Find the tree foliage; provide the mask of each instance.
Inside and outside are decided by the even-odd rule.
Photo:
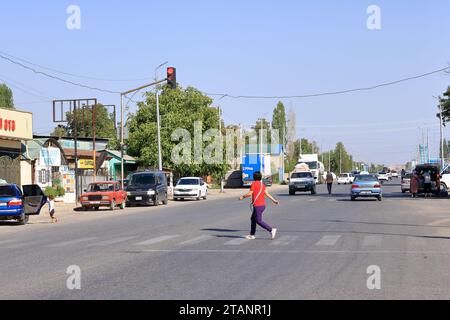
[[[67,126],[58,125],[51,134],[53,136],[60,137],[64,136],[69,137],[74,137],[76,131],[77,137],[84,137],[88,138],[93,137],[94,133],[93,116],[93,107],[82,107],[81,109],[77,109],[76,115],[73,111],[71,112],[66,112]],[[95,107],[95,136],[98,138],[110,139],[109,147],[113,149],[117,149],[119,145],[117,139],[113,113],[109,113],[107,108],[101,104],[97,104]]]
[[[217,178],[223,176],[230,166],[223,161],[219,164],[209,164],[204,161],[194,161],[195,154],[193,146],[191,150],[191,162],[178,164],[173,162],[172,151],[180,142],[172,140],[172,135],[175,129],[184,129],[189,133],[192,141],[194,140],[194,122],[202,121],[202,134],[209,129],[218,129],[220,116],[217,108],[211,106],[212,100],[193,87],[183,88],[179,87],[174,90],[164,86],[159,99],[161,126],[161,142],[163,167],[172,169],[181,176],[196,176],[211,175]],[[138,104],[138,109],[135,115],[130,116],[128,123],[129,130],[128,153],[137,158],[142,166],[153,168],[158,168],[157,124],[156,113],[156,101],[155,94],[148,91],[145,95],[146,100]],[[202,140],[203,151],[212,142]]]
[[[11,89],[5,84],[0,84],[0,108],[15,109],[13,99],[13,94]]]

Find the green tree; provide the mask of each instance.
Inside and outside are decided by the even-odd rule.
[[[185,176],[190,175],[196,176],[211,175],[216,178],[222,177],[230,166],[224,162],[225,149],[220,164],[208,164],[204,161],[198,161],[193,146],[195,122],[201,121],[203,134],[209,129],[219,129],[219,113],[217,108],[211,106],[212,100],[193,87],[183,88],[179,87],[174,90],[164,86],[160,97],[161,140],[163,167],[173,169],[177,174]],[[155,94],[147,91],[145,101],[138,104],[138,111],[129,118],[128,124],[129,130],[128,153],[137,158],[142,166],[154,168],[158,167],[158,155],[156,117],[156,103]],[[191,147],[190,162],[174,163],[172,157],[172,150],[181,143],[178,141],[172,141],[172,135],[177,128],[185,130],[189,133],[191,139],[190,143]],[[202,150],[212,142],[202,140]]]
[[[76,132],[78,137],[82,137],[89,138],[93,137],[94,132],[93,117],[93,106],[88,107],[84,106],[80,109],[77,109],[76,115],[73,111],[66,113],[67,125],[65,126],[60,125],[55,128],[51,135],[59,137],[63,136],[74,137]],[[119,149],[119,144],[117,139],[113,113],[108,113],[108,109],[102,104],[97,104],[95,107],[95,136],[98,138],[110,139],[109,146],[112,149]]]
[[[0,108],[15,109],[13,99],[13,94],[11,89],[5,84],[0,84]]]
[[[444,98],[441,99],[440,103],[442,104],[442,108],[443,118],[444,123],[448,123],[450,120],[450,85],[445,93],[444,91]]]
[[[272,127],[273,129],[277,129],[279,131],[279,135],[280,143],[284,145],[286,144],[286,113],[284,104],[282,102],[278,102],[277,106],[274,110],[273,112],[272,123]]]

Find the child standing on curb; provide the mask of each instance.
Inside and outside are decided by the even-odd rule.
[[[47,197],[47,202],[52,223],[57,223],[58,219],[54,216],[55,212],[54,198],[56,198],[52,195],[51,195]]]

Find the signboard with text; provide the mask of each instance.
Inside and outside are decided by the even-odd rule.
[[[18,140],[33,140],[32,113],[0,108],[0,138],[8,138]]]

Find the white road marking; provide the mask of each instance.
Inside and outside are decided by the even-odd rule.
[[[336,235],[332,236],[328,235],[329,236],[324,236],[315,244],[318,246],[334,246],[338,242],[341,237],[341,235]]]
[[[94,240],[96,239],[95,237],[91,237],[89,238],[82,238],[68,241],[62,242],[57,243],[48,245],[45,247],[57,248],[66,246],[80,243]]]
[[[207,241],[213,238],[213,236],[209,235],[204,235],[197,237],[180,243],[177,245],[183,246],[199,244],[199,243]]]
[[[100,241],[100,242],[89,245],[90,247],[99,246],[107,246],[116,244],[130,240],[131,240],[137,237],[136,236],[132,236],[130,237],[126,237],[111,239],[112,240]]]
[[[381,245],[382,240],[383,240],[382,236],[378,235],[368,235],[364,237],[363,246],[376,246]]]
[[[315,202],[319,200],[316,198],[312,199],[307,200],[310,202]]]
[[[283,236],[273,241],[270,245],[276,246],[279,245],[288,245],[294,241],[299,237],[297,236],[293,236],[285,235],[287,236]]]
[[[0,245],[6,244],[9,243],[16,241],[14,240],[2,240],[1,242],[0,240]]]
[[[337,200],[335,199],[328,199],[327,202],[334,202]]]
[[[243,237],[244,238],[237,238],[229,241],[224,244],[225,245],[236,245],[234,246],[240,245],[248,241],[249,241],[249,240]]]
[[[173,239],[179,237],[179,235],[166,235],[168,236],[163,236],[147,240],[142,242],[136,243],[136,245],[139,245],[144,246],[156,244],[162,242]]]

